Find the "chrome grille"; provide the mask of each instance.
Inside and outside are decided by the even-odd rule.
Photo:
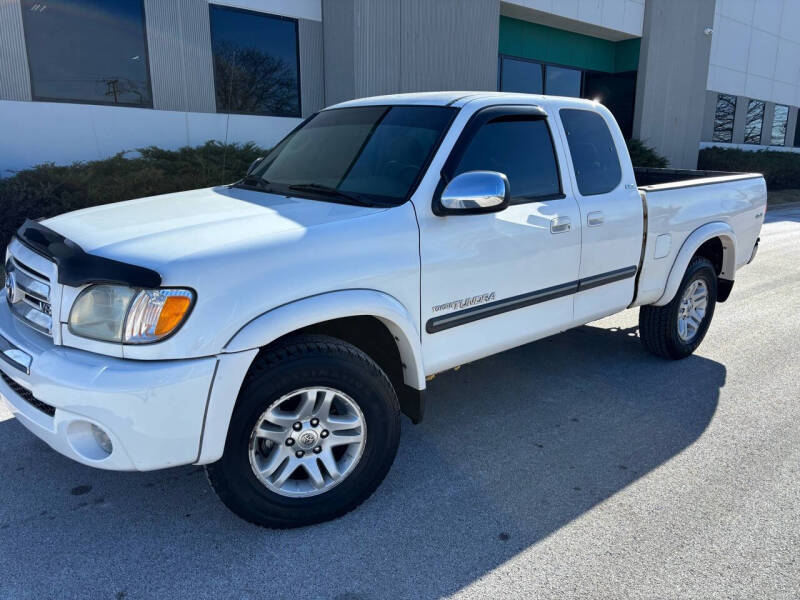
[[[5,265],[6,275],[5,289],[8,302],[13,313],[28,325],[41,332],[52,336],[53,323],[52,314],[52,286],[48,277],[21,262],[18,258],[11,256]]]

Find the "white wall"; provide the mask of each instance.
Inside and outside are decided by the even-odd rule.
[[[707,88],[710,90],[800,107],[800,0],[717,0]]]
[[[504,0],[501,5],[503,14],[514,17],[514,10],[532,10],[555,17],[556,21],[550,22],[545,19],[536,19],[540,24],[558,26],[581,33],[617,40],[642,36],[645,0]],[[573,21],[577,27],[569,27],[568,23],[560,22],[560,18]]]
[[[122,107],[59,103],[0,101],[0,177],[10,176],[15,171],[45,162],[60,164],[106,158],[122,151],[133,151],[137,148],[153,145],[167,149],[199,145],[211,140],[243,143],[251,141],[265,147],[271,147],[299,123],[300,119],[293,118],[166,111]]]

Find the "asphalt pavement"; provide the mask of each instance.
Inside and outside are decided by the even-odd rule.
[[[0,599],[270,598],[358,600],[398,598],[799,598],[800,590],[800,207],[770,210],[756,261],[739,272],[730,301],[719,306],[707,337],[694,357],[673,363],[647,355],[637,337],[637,310],[630,311],[469,365],[436,378],[430,385],[428,415],[419,427],[405,420],[399,455],[386,481],[362,507],[337,521],[298,530],[270,531],[240,521],[215,498],[200,467],[187,467],[152,473],[117,473],[94,470],[64,459],[30,434],[6,412],[0,412]]]

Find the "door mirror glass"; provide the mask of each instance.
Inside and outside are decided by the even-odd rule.
[[[250,175],[255,169],[264,159],[264,157],[258,157],[252,162],[247,171],[247,175]]]
[[[442,214],[475,214],[501,211],[508,206],[510,198],[510,188],[506,175],[493,171],[469,171],[454,177],[442,192],[440,203]]]

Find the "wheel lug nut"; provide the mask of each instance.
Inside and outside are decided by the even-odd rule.
[[[290,446],[294,445],[295,441],[293,438],[287,438],[285,442],[286,446]]]
[[[298,431],[302,429],[302,423],[300,422],[296,422],[292,426],[295,431]]]
[[[321,446],[317,446],[313,448],[313,452],[316,454],[319,454],[322,450]]]
[[[295,454],[296,457],[298,458],[302,458],[304,455],[305,454],[304,451],[300,450],[298,450]]]
[[[310,422],[311,426],[313,427],[317,427],[319,424],[319,419],[315,418],[312,418]]]
[[[323,430],[320,434],[321,437],[324,438],[328,437],[329,433],[328,430]]]

